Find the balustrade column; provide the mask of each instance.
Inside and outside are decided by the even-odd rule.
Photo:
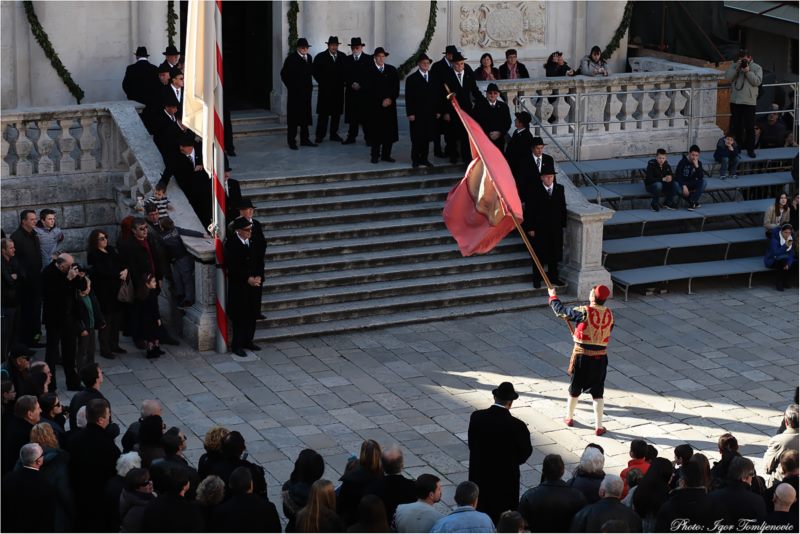
[[[39,174],[50,173],[54,172],[56,166],[50,156],[51,151],[54,145],[54,140],[48,135],[48,130],[51,120],[41,120],[37,123],[39,128],[40,134],[37,144],[39,154],[38,171]]]
[[[6,160],[10,147],[10,143],[5,139],[9,129],[8,125],[4,125],[2,129],[2,136],[0,136],[0,175],[4,178],[10,176],[10,167]]]
[[[61,119],[58,122],[62,130],[59,140],[59,149],[62,154],[60,161],[60,170],[62,173],[67,172],[71,172],[76,170],[76,163],[71,154],[76,145],[76,141],[72,136],[70,129],[74,119]]]
[[[80,166],[82,171],[93,171],[97,170],[97,160],[90,152],[95,148],[96,142],[95,134],[92,128],[95,122],[95,117],[81,117],[79,121],[82,128],[82,133],[79,140],[82,153],[80,160]]]
[[[16,142],[16,151],[19,159],[17,160],[16,173],[19,176],[31,176],[33,172],[33,163],[28,159],[33,149],[33,142],[27,137],[27,126],[24,121],[20,121],[17,125],[18,135]]]

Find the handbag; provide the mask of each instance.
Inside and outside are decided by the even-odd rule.
[[[126,303],[130,303],[134,302],[134,289],[132,279],[129,275],[125,280],[123,280],[118,291],[117,299],[121,302]]]

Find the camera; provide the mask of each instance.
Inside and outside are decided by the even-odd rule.
[[[743,69],[748,67],[749,63],[747,60],[747,59],[742,58],[740,62],[740,68]]]

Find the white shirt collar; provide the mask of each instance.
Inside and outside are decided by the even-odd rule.
[[[504,409],[508,409],[507,407],[503,405],[498,403],[495,403],[491,406],[496,406]]]
[[[237,238],[241,241],[240,242],[246,246],[249,246],[249,239],[242,239],[240,235],[237,232],[236,234]]]

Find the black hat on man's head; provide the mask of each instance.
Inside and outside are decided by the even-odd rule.
[[[176,66],[171,68],[169,72],[170,74],[170,79],[176,78],[176,77],[184,74],[182,70]]]
[[[164,94],[162,104],[163,102],[164,107],[179,107],[179,102],[173,91],[165,91]]]
[[[232,229],[235,230],[244,229],[252,226],[253,223],[244,217],[240,216],[235,219],[232,224]]]
[[[543,162],[542,167],[540,174],[541,175],[555,175],[556,173],[555,167],[553,163],[548,161],[549,162]]]
[[[538,137],[534,137],[533,140],[532,146],[534,147],[539,146],[546,146],[546,143],[544,143],[542,138],[537,136]]]
[[[162,54],[166,56],[176,55],[180,55],[182,53],[173,45],[169,45]]]
[[[450,61],[455,62],[462,61],[467,59],[460,52],[456,51],[457,52],[453,53],[452,60]]]
[[[167,62],[163,62],[158,68],[158,73],[170,73],[172,68]]]
[[[458,51],[456,46],[454,45],[447,45],[444,53],[442,54],[456,54]]]
[[[421,53],[417,60],[417,63],[424,60],[431,61],[431,58],[424,53]]]
[[[244,209],[255,208],[255,207],[252,202],[249,198],[244,198],[242,199],[241,199],[236,207],[238,209]]]
[[[361,37],[352,37],[349,45],[347,45],[351,47],[360,46],[365,46],[365,45],[364,41],[363,43]]]
[[[149,55],[146,47],[142,46],[139,46],[136,50],[135,55],[137,58],[142,57],[149,57]]]
[[[306,38],[299,38],[296,43],[295,49],[296,48],[307,48],[311,47],[311,46]]]
[[[24,357],[28,360],[35,352],[31,350],[25,345],[23,343],[15,342],[10,347],[8,355],[8,359],[14,359],[20,357]]]
[[[387,57],[390,55],[383,47],[378,47],[374,50],[373,55],[374,56],[380,54],[382,54]]]
[[[500,91],[498,87],[495,83],[490,83],[487,87],[486,91],[487,93],[492,92],[497,92],[499,93]]]
[[[532,118],[529,112],[525,111],[521,111],[523,112],[519,112],[515,113],[515,117],[527,126],[531,124]]]
[[[519,398],[519,394],[514,390],[514,386],[509,382],[502,382],[499,387],[492,390],[492,395],[499,400],[506,401],[511,401],[515,400]]]
[[[330,36],[326,42],[325,44],[340,44],[339,39],[338,41],[338,36]]]
[[[195,142],[195,135],[189,132],[185,132],[180,138],[179,143],[180,146],[194,146]]]

